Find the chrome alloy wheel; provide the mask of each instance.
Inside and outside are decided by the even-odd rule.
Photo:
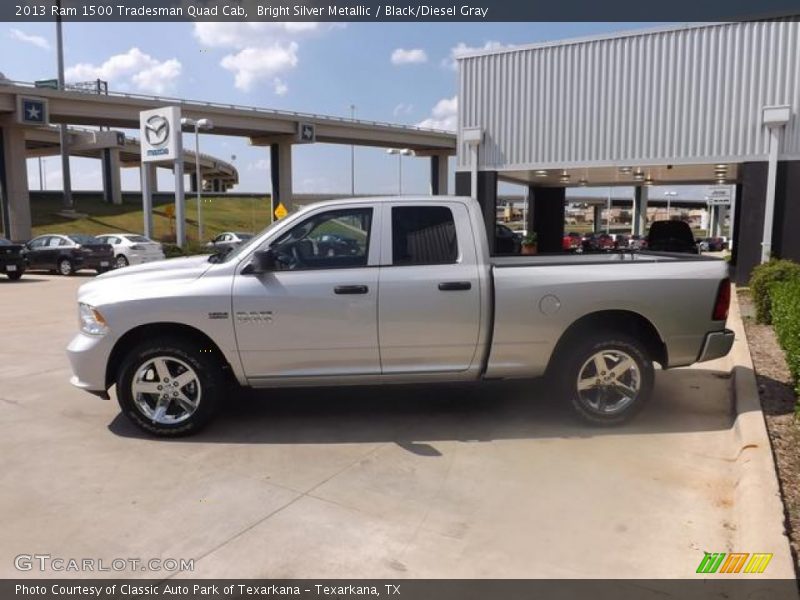
[[[592,410],[602,414],[611,415],[621,412],[637,398],[641,388],[642,380],[639,368],[635,360],[625,352],[615,349],[609,349],[597,352],[584,363],[579,372],[577,384],[578,395],[582,403]]]
[[[200,403],[202,392],[200,381],[195,371],[186,362],[171,356],[157,356],[146,361],[137,369],[131,384],[131,392],[135,404],[143,416],[155,423],[170,425],[180,423],[191,417],[196,411]]]

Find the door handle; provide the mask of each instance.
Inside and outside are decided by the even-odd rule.
[[[334,293],[340,295],[345,295],[368,294],[368,286],[364,285],[342,285],[334,288]]]
[[[438,289],[441,291],[465,291],[471,289],[471,282],[457,281],[453,282],[442,282],[438,284]]]

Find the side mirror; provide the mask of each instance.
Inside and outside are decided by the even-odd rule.
[[[254,253],[253,258],[249,266],[248,271],[250,273],[258,274],[271,272],[275,270],[277,263],[274,251],[272,249],[258,250]]]

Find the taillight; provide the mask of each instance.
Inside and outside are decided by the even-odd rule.
[[[719,286],[713,312],[712,319],[716,321],[723,321],[727,319],[730,305],[731,295],[731,284],[728,278],[722,280]]]

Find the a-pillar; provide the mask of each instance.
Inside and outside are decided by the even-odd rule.
[[[644,186],[636,186],[634,190],[635,194],[634,199],[633,230],[633,235],[645,235],[647,227],[648,190],[648,188]]]
[[[566,196],[564,187],[552,187],[528,186],[528,218],[527,229],[536,233],[538,253],[557,253],[563,251],[563,245]]]
[[[0,198],[2,202],[2,209],[3,227],[5,235],[8,239],[21,241],[31,238],[31,213],[27,174],[26,153],[24,129],[16,126],[10,121],[0,121]]]
[[[497,217],[497,171],[478,171],[477,176],[477,200],[480,206],[486,230],[488,245],[491,253],[495,254],[495,232]],[[455,185],[456,196],[471,196],[471,173],[467,171],[456,172]]]
[[[272,215],[275,216],[275,211],[281,204],[287,212],[291,212],[293,203],[292,182],[292,144],[288,141],[282,141],[270,145],[270,158],[272,193]]]
[[[431,172],[430,177],[430,189],[432,195],[447,195],[448,191],[448,155],[443,154],[441,155],[433,155],[430,159]]]
[[[601,232],[602,226],[602,213],[603,207],[600,205],[595,205],[593,208],[593,232],[597,233]]]
[[[106,148],[102,150],[102,158],[101,162],[102,166],[103,192],[104,201],[109,204],[122,205],[121,178],[120,149],[116,148]]]

